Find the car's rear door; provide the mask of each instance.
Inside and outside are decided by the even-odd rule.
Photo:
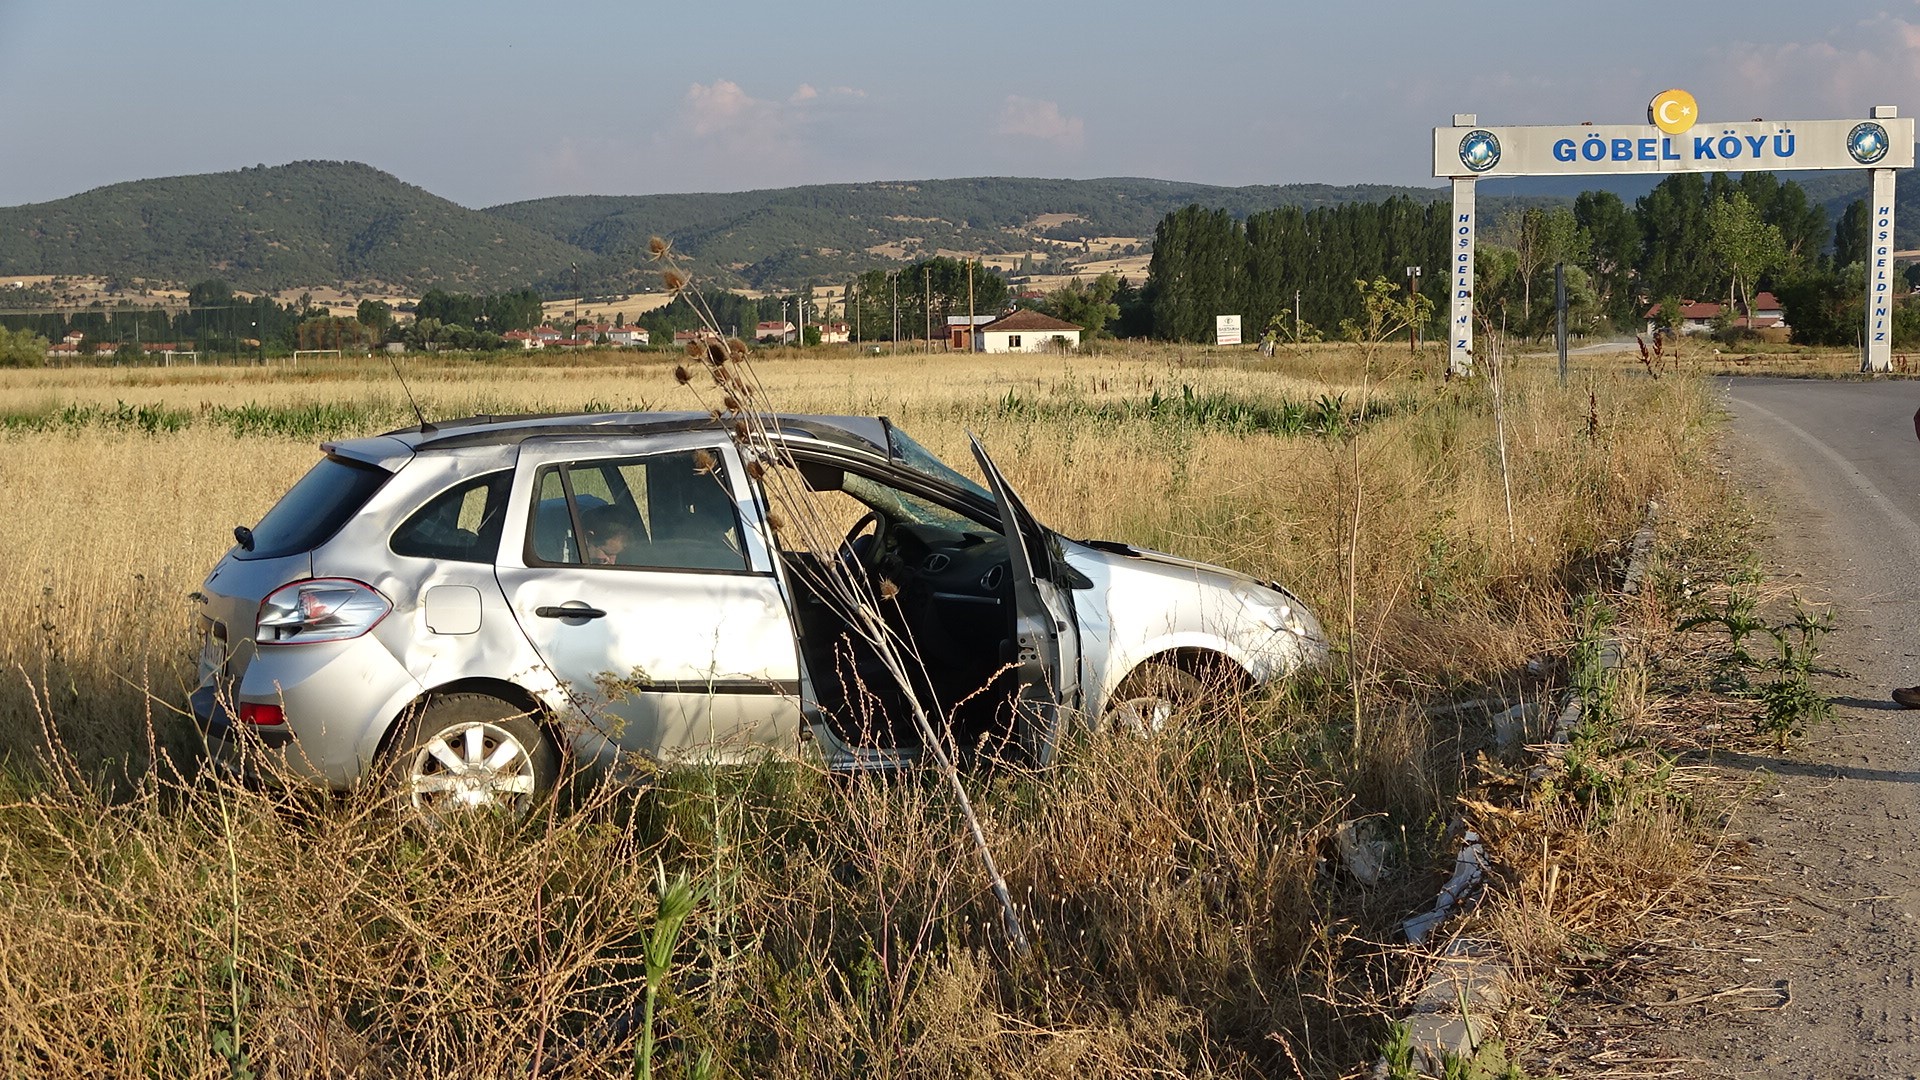
[[[1007,543],[1016,610],[1014,663],[1020,682],[1016,736],[1031,761],[1039,765],[1050,762],[1063,735],[1066,715],[1079,701],[1080,640],[1070,593],[1054,580],[1057,559],[1050,534],[1028,512],[979,441],[970,433],[970,443],[998,507]]]
[[[586,751],[598,737],[621,749],[669,760],[693,757],[727,760],[766,746],[794,753],[800,733],[799,663],[794,629],[737,458],[725,439],[710,433],[695,437],[531,440],[522,447],[516,467],[509,539],[502,547],[497,572],[509,604],[532,645],[564,687],[587,730],[575,743]],[[593,538],[614,528],[625,529],[625,544],[611,557]]]

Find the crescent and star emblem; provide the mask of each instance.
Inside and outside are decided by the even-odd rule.
[[[1648,106],[1648,121],[1669,135],[1678,135],[1693,127],[1699,116],[1697,103],[1689,92],[1678,89],[1669,89],[1655,96]]]

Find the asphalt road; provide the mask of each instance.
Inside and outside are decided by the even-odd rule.
[[[1912,420],[1920,404],[1920,381],[1720,379],[1733,420],[1727,462],[1771,536],[1763,550],[1772,576],[1832,610],[1838,628],[1822,650],[1823,687],[1835,704],[1835,721],[1811,730],[1804,745],[1779,757],[1728,755],[1720,765],[1758,778],[1754,794],[1733,818],[1732,832],[1746,840],[1761,899],[1734,907],[1697,951],[1703,970],[1730,986],[1779,987],[1784,1008],[1715,1010],[1670,1038],[1674,1050],[1695,1062],[1696,1075],[1759,1077],[1920,1077],[1920,778],[1920,711],[1899,710],[1886,697],[1892,687],[1920,684],[1920,446]],[[1746,993],[1725,1001],[1766,1001]]]

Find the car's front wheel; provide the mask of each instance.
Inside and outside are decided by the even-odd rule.
[[[1162,661],[1146,661],[1129,673],[1116,689],[1106,709],[1101,726],[1107,730],[1143,736],[1154,735],[1166,730],[1175,717],[1194,708],[1205,698],[1207,687],[1200,678],[1191,672]]]
[[[387,781],[401,812],[431,820],[473,811],[496,811],[520,818],[554,787],[560,757],[552,742],[526,712],[498,699],[478,694],[454,694],[432,698],[405,718],[390,750]]]

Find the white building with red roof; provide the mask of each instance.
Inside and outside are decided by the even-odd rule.
[[[1028,309],[1021,309],[981,326],[976,335],[979,351],[992,353],[1061,351],[1079,347],[1084,330],[1080,326]]]

